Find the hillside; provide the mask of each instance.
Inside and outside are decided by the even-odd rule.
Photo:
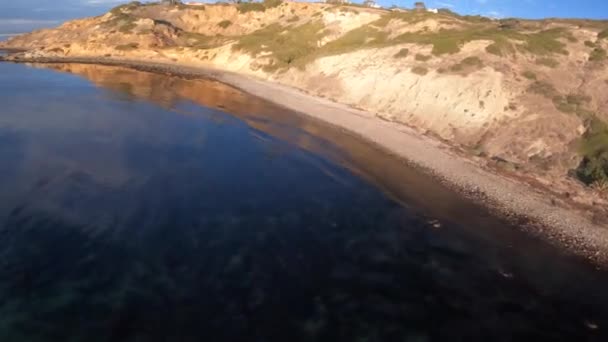
[[[212,67],[251,75],[301,89],[309,93],[371,112],[384,119],[401,123],[445,141],[466,153],[475,161],[541,186],[576,202],[605,210],[608,182],[608,22],[585,20],[492,20],[482,17],[462,16],[445,10],[438,13],[387,10],[313,3],[299,3],[270,0],[263,3],[223,4],[197,6],[130,3],[116,8],[102,16],[71,21],[59,27],[14,37],[0,47],[27,49],[19,58],[46,57],[100,57],[172,62],[184,65]]]

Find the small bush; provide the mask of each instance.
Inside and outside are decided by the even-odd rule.
[[[284,2],[281,0],[265,0],[262,2],[243,2],[238,4],[238,12],[245,13],[255,11],[263,12],[268,9],[280,6]]]
[[[531,80],[536,80],[536,74],[531,71],[527,70],[523,72],[522,75],[523,76],[528,79]]]
[[[607,53],[604,49],[597,47],[591,53],[589,57],[589,61],[597,62],[598,61],[602,61],[606,59],[607,57]]]
[[[588,47],[594,48],[596,46],[595,43],[588,40],[584,42],[584,45]]]
[[[244,3],[240,3],[237,5],[238,11],[242,13],[253,12],[257,11],[258,12],[263,12],[267,9],[263,3],[255,2],[242,2]]]
[[[608,125],[594,116],[587,123],[587,130],[581,139],[580,149],[583,159],[576,172],[578,178],[587,185],[591,185],[597,182],[601,182],[608,181]]]
[[[271,8],[280,6],[283,2],[283,0],[264,0],[263,3],[266,8]]]
[[[604,39],[608,38],[608,29],[604,29],[603,31],[599,32],[597,36],[599,40],[600,39]]]
[[[424,67],[420,66],[416,66],[411,69],[411,71],[414,73],[422,76],[427,74],[428,73],[428,69]]]
[[[220,22],[219,21],[218,26],[221,28],[225,29],[233,24],[232,23],[230,20],[224,20]]]
[[[451,66],[450,71],[455,72],[464,71],[466,67],[467,69],[474,68],[479,68],[483,66],[483,62],[477,57],[472,56],[474,57],[468,57],[464,59],[460,62]]]
[[[405,48],[403,48],[392,57],[397,58],[402,58],[407,57],[409,53],[409,49]]]
[[[460,63],[466,66],[475,66],[479,67],[483,65],[481,59],[475,56],[471,56],[473,57],[468,57],[462,60]]]
[[[550,58],[540,58],[536,59],[536,64],[541,65],[552,68],[555,68],[559,66],[559,62],[557,60]]]
[[[420,54],[416,54],[415,56],[415,60],[417,61],[421,61],[425,62],[431,59],[432,57],[432,56]]]

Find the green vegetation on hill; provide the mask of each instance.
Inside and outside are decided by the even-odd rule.
[[[252,12],[263,12],[268,9],[280,6],[284,2],[281,0],[265,0],[262,2],[242,2],[237,5],[239,12],[243,13]]]
[[[541,81],[536,81],[529,87],[529,91],[546,97],[552,100],[556,108],[563,112],[577,115],[586,125],[586,133],[581,137],[579,153],[584,158],[576,171],[577,177],[583,182],[588,185],[599,183],[605,184],[608,183],[608,124],[597,117],[596,113],[586,109],[586,105],[591,101],[590,97],[579,94],[571,94],[564,96],[557,91],[554,86],[547,82]]]
[[[309,55],[310,51],[316,49],[318,40],[322,38],[323,34],[321,31],[324,27],[323,23],[319,21],[315,21],[294,27],[284,27],[276,23],[256,31],[248,35],[242,36],[234,46],[233,49],[243,50],[256,55],[262,53],[266,53],[274,60],[264,68],[270,71],[279,69],[283,69],[293,66],[302,66],[301,62]]]
[[[588,127],[581,140],[580,149],[583,159],[577,170],[577,177],[587,185],[600,184],[606,184],[608,181],[608,124],[595,117],[591,117],[587,125]]]
[[[218,25],[220,28],[224,28],[224,29],[232,25],[232,21],[228,20],[224,20],[220,22],[219,21]]]

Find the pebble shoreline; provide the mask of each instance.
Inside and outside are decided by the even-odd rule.
[[[142,71],[159,73],[188,78],[204,78],[217,80],[250,94],[278,104],[290,110],[339,128],[370,142],[430,174],[449,187],[458,191],[466,197],[478,202],[504,217],[527,222],[522,228],[528,233],[542,238],[574,254],[587,259],[603,269],[608,265],[608,227],[601,227],[594,224],[574,210],[559,207],[552,204],[549,197],[532,190],[529,185],[484,170],[469,161],[450,152],[448,148],[437,141],[422,135],[409,128],[399,124],[382,120],[373,114],[306,94],[297,89],[244,75],[220,70],[145,61],[92,58],[50,57],[18,58],[14,56],[0,57],[0,61],[30,63],[77,63],[127,67]]]

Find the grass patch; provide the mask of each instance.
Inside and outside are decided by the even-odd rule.
[[[477,57],[467,57],[460,62],[451,66],[449,71],[456,72],[462,71],[466,69],[477,68],[477,69],[482,67],[483,66],[483,62]]]
[[[392,57],[397,58],[404,58],[408,56],[409,54],[409,49],[405,48],[402,48]]]
[[[232,22],[229,20],[224,20],[218,23],[218,27],[225,29],[232,25]]]
[[[348,32],[341,37],[324,45],[316,54],[319,56],[328,55],[335,55],[349,52],[365,48],[378,47],[386,46],[388,41],[388,33],[380,30],[370,25],[365,25]]]
[[[562,96],[558,95],[553,97],[553,102],[556,108],[561,111],[566,113],[570,113],[577,114],[579,117],[584,118],[588,116],[588,112],[585,108],[585,105],[591,101],[591,98],[588,96],[580,94],[570,94],[566,96]]]
[[[531,71],[527,70],[523,72],[522,75],[524,77],[527,79],[531,80],[535,80],[537,79],[536,74]]]
[[[182,32],[179,37],[184,41],[184,45],[188,47],[199,49],[208,49],[217,46],[217,41],[214,37],[202,34],[191,32]]]
[[[294,27],[283,27],[276,23],[244,36],[234,45],[234,49],[246,51],[253,55],[263,53],[269,53],[274,61],[264,69],[271,71],[286,68],[293,66],[302,66],[304,61],[317,46],[317,42],[322,38],[323,23],[319,21],[317,22],[310,22],[300,26]]]
[[[557,40],[561,37],[568,37],[570,33],[566,33],[563,29],[558,28],[556,29],[551,29],[528,35],[523,48],[529,52],[536,55],[549,55],[557,53],[558,54],[568,55],[568,52],[565,48],[565,44]]]
[[[268,9],[280,6],[284,2],[281,0],[265,0],[262,2],[242,2],[237,5],[238,11],[242,13],[253,12],[263,12]]]
[[[494,40],[494,42],[486,47],[486,52],[502,57],[514,54],[516,50],[510,40],[504,37],[497,36]]]
[[[541,95],[547,98],[552,99],[559,95],[559,94],[553,85],[545,81],[536,81],[529,86],[528,91],[529,91],[533,93]]]
[[[424,67],[420,66],[416,66],[411,69],[411,71],[415,74],[420,75],[422,76],[427,74],[428,73],[428,69]]]
[[[181,3],[175,6],[181,10],[187,10],[185,9],[196,10],[205,11],[206,9],[206,7],[205,6],[193,5],[189,5]]]
[[[596,62],[605,60],[607,57],[607,51],[599,47],[596,47],[591,53],[589,57],[589,61]]]
[[[559,66],[559,62],[557,60],[550,58],[539,58],[535,60],[536,64],[544,66],[551,68],[555,68]]]
[[[432,56],[420,54],[416,54],[415,56],[415,60],[424,62],[429,61],[432,57]]]
[[[115,46],[115,49],[121,51],[130,51],[138,49],[139,45],[138,43],[128,43],[130,44],[119,45]]]

